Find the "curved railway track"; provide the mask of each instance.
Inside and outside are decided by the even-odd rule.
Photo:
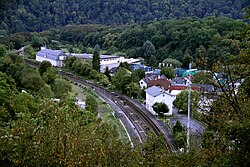
[[[145,112],[145,108],[142,106],[137,106],[140,104],[137,104],[131,99],[123,95],[121,95],[115,92],[111,92],[105,88],[99,85],[98,85],[86,80],[80,79],[72,74],[59,71],[59,75],[66,77],[70,80],[79,84],[81,84],[89,87],[93,89],[103,98],[108,98],[114,102],[115,102],[118,107],[123,111],[132,123],[135,129],[138,133],[140,142],[146,141],[147,137],[146,133],[150,128],[157,135],[163,134],[164,138],[165,138],[166,144],[167,149],[168,149],[173,152],[176,151],[175,147],[174,147],[172,138],[167,131],[162,129],[164,128],[160,126],[152,115],[147,112]],[[31,66],[37,67],[39,66],[35,63],[31,61],[27,60],[24,61]]]

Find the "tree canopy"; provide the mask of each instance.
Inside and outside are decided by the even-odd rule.
[[[187,114],[188,110],[187,112],[188,100],[188,90],[185,90],[183,91],[179,94],[176,96],[176,98],[173,103],[177,108],[181,110],[186,114]],[[191,110],[192,112],[197,111],[198,107],[198,103],[200,98],[199,95],[200,94],[196,91],[191,91]]]
[[[154,103],[154,105],[152,107],[153,109],[157,114],[163,116],[161,115],[165,115],[164,114],[169,112],[169,108],[168,107],[165,103],[160,103],[162,102],[159,103],[158,102]]]
[[[93,53],[95,45],[99,44],[103,53],[110,53],[109,50],[113,48],[118,55],[120,55],[131,58],[145,58],[145,62],[154,66],[166,59],[175,59],[181,62],[185,61],[184,56],[188,54],[193,57],[193,62],[196,68],[210,70],[215,62],[227,60],[230,54],[239,54],[240,40],[234,36],[234,32],[242,29],[245,23],[240,20],[234,20],[224,17],[216,17],[210,16],[203,19],[195,18],[187,18],[179,20],[165,20],[129,25],[115,25],[111,26],[91,24],[77,25],[69,25],[57,28],[49,29],[39,33],[34,32],[34,33],[25,32],[12,34],[11,36],[1,36],[0,40],[6,47],[18,49],[22,46],[30,44],[32,45],[33,38],[38,38],[50,48],[53,49],[67,49],[74,48],[74,52],[81,53],[85,52],[89,53]],[[31,48],[24,54],[34,56],[34,50],[39,48],[34,47],[33,52]],[[65,67],[72,66],[74,61],[72,57],[72,62],[65,63]],[[150,47],[145,47],[150,43],[152,43],[148,46],[154,46],[153,52],[151,54]],[[76,63],[78,66],[80,63]]]
[[[98,45],[96,45],[93,52],[92,67],[94,69],[99,72],[100,70],[100,46]]]
[[[166,68],[161,69],[160,73],[161,75],[165,75],[168,79],[173,79],[175,76],[175,72],[173,68],[171,67],[164,67]]]
[[[244,14],[243,8],[248,4],[243,0],[236,1],[234,0],[222,0],[218,1],[214,0],[167,0],[138,0],[128,1],[118,0],[114,1],[108,0],[104,2],[100,0],[93,1],[87,0],[83,1],[79,0],[65,1],[61,0],[47,1],[36,0],[24,1],[13,0],[9,2],[5,1],[1,1],[1,3],[9,5],[1,5],[0,29],[2,29],[3,34],[10,32],[39,31],[54,27],[63,26],[70,24],[84,24],[88,23],[111,24],[115,25],[124,24],[143,23],[149,21],[168,19],[177,19],[187,17],[196,17],[203,18],[209,16],[224,16],[235,19],[241,19]],[[154,38],[155,40],[163,38],[160,36]]]

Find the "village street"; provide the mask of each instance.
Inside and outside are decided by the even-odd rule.
[[[187,129],[187,121],[188,123],[187,115],[178,113],[178,109],[174,107],[173,108],[173,117],[170,118],[170,121],[173,126],[176,122],[178,119],[182,124],[182,125],[186,127]],[[190,129],[192,133],[201,134],[205,131],[205,129],[200,123],[193,119],[190,119]]]

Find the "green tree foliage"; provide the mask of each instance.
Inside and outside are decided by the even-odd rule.
[[[106,87],[111,84],[110,83],[110,82],[108,77],[104,74],[98,74],[97,76],[97,80],[98,80],[100,84]]]
[[[181,62],[175,59],[170,58],[166,58],[165,61],[164,59],[162,63],[164,63],[164,66],[168,66],[167,65],[172,67],[175,68],[181,67]]]
[[[5,46],[1,44],[0,47],[0,57],[3,57],[5,55],[6,51],[6,47]]]
[[[158,62],[155,56],[152,55],[149,59],[149,64],[148,62],[149,66],[156,67],[158,66]]]
[[[75,56],[71,57],[66,56],[68,57],[66,58],[64,67],[67,69],[71,69],[73,65],[73,64],[77,59]]]
[[[82,76],[88,76],[92,69],[91,65],[89,65],[91,64],[87,62],[79,59],[77,59],[72,65],[72,66],[71,70],[76,73]]]
[[[182,68],[189,69],[189,63],[192,63],[193,61],[193,57],[188,54],[186,54],[183,58],[182,64]]]
[[[37,105],[34,97],[31,95],[27,93],[19,93],[14,96],[13,100],[14,106],[13,104],[13,109],[16,114],[24,113],[28,114],[29,113],[35,113],[37,112],[39,107]]]
[[[120,68],[119,68],[117,72],[113,78],[112,83],[116,88],[117,89],[122,92],[125,93],[126,93],[126,89],[127,85],[131,83],[132,79],[131,76],[131,72],[126,69],[127,68],[122,67]]]
[[[14,112],[9,108],[11,108],[10,104],[13,97],[16,89],[15,85],[15,81],[10,77],[0,71],[0,95],[1,93],[0,100],[0,121],[4,121],[5,122],[10,118],[15,116]]]
[[[131,71],[130,64],[129,66],[128,62],[122,62],[120,63],[118,68],[124,68],[130,71]]]
[[[185,131],[186,132],[183,126],[179,120],[177,120],[177,121],[173,127],[173,135],[175,140],[175,144],[179,147],[177,148],[184,148],[186,144],[186,135]]]
[[[213,74],[210,72],[206,72],[202,71],[198,73],[197,72],[194,76],[194,79],[192,79],[192,83],[199,84],[215,84],[215,79],[214,81]]]
[[[224,16],[236,19],[241,19],[244,14],[243,8],[247,3],[243,0],[235,2],[234,0],[224,1],[209,0],[211,1],[200,0],[196,1],[190,0],[185,1],[181,0],[176,1],[174,0],[156,0],[152,1],[144,0],[137,0],[125,2],[121,0],[113,1],[109,0],[104,2],[99,0],[94,2],[92,1],[85,1],[75,0],[71,2],[58,0],[53,1],[52,3],[32,0],[28,2],[22,1],[21,2],[15,0],[3,4],[11,4],[9,5],[1,5],[1,19],[4,23],[3,29],[11,32],[40,31],[54,27],[75,24],[94,23],[114,25],[123,24],[144,23],[149,21],[184,18],[189,17],[196,17],[203,18],[209,16]],[[156,45],[161,45],[162,41],[167,40],[160,34],[156,34],[152,40],[153,41],[157,41]],[[111,39],[117,37],[112,34],[104,38],[109,41]],[[148,31],[145,35],[149,35],[152,31]],[[66,37],[70,39],[74,37]],[[109,45],[113,45],[112,41]],[[6,0],[2,1],[6,2]]]
[[[9,68],[12,63],[13,65],[13,62],[11,58],[9,57],[11,56],[6,55],[5,56],[0,58],[0,69],[2,72],[6,72],[8,68]]]
[[[39,71],[42,76],[43,74],[43,73],[47,71],[47,69],[52,67],[52,64],[48,61],[42,61],[40,65],[39,66]]]
[[[92,68],[99,72],[100,70],[100,46],[98,45],[96,45],[94,49],[92,63]]]
[[[187,114],[188,110],[187,112],[188,104],[188,90],[185,90],[183,91],[179,94],[176,96],[176,98],[173,103],[177,108],[181,110],[186,114]],[[191,112],[197,111],[199,99],[200,99],[199,94],[197,91],[191,91]]]
[[[44,85],[44,82],[38,71],[31,68],[27,68],[29,67],[25,68],[21,71],[21,83],[22,87],[23,87],[29,90],[34,92],[38,92]]]
[[[179,132],[183,132],[185,130],[183,126],[179,120],[178,119],[173,127],[173,131],[174,135]]]
[[[244,26],[244,22],[239,20],[234,20],[224,17],[214,17],[210,16],[203,19],[195,18],[187,18],[179,20],[164,20],[145,23],[137,25],[117,26],[111,26],[91,24],[79,25],[70,25],[56,29],[52,29],[44,31],[39,34],[46,42],[49,46],[54,47],[55,40],[60,41],[61,44],[57,44],[57,48],[61,47],[61,45],[66,45],[67,49],[70,42],[76,51],[77,47],[85,52],[93,53],[93,49],[89,46],[94,46],[98,43],[103,50],[105,51],[109,50],[112,45],[121,53],[126,53],[125,58],[126,56],[135,58],[144,57],[143,45],[148,39],[155,47],[155,55],[158,63],[167,58],[175,59],[182,62],[184,55],[188,54],[193,56],[193,61],[199,69],[203,68],[211,70],[213,63],[214,62],[227,60],[229,55],[239,53],[240,40],[234,37],[234,31],[238,31]],[[35,33],[16,33],[24,39],[24,44],[26,45],[30,43],[33,37],[38,35]],[[13,48],[13,44],[4,42],[7,48]],[[150,57],[146,57],[144,61],[148,64]],[[159,44],[157,39],[161,39]],[[108,40],[110,36],[110,45]],[[9,39],[3,40],[8,42]],[[72,65],[73,61],[69,64]],[[68,66],[66,62],[66,67]]]
[[[59,77],[57,75],[54,68],[47,68],[47,70],[43,73],[42,77],[45,82],[46,83],[50,85],[51,84],[52,84],[55,79]]]
[[[126,90],[126,94],[131,97],[137,99],[135,98],[140,98],[141,96],[141,90],[139,85],[137,84],[139,83],[132,82],[131,83],[127,85]]]
[[[92,79],[97,79],[98,72],[94,69],[91,69],[90,74],[89,72],[89,77]]]
[[[54,97],[54,94],[52,90],[51,89],[50,85],[46,84],[39,90],[38,95],[39,93],[39,97],[40,96],[43,98],[50,98]]]
[[[98,103],[96,99],[93,95],[87,95],[85,102],[86,100],[86,109],[92,112],[93,113],[95,114],[93,115],[97,115],[98,109]]]
[[[161,70],[160,74],[163,75],[164,75],[169,79],[173,79],[175,76],[175,72],[173,68],[171,67],[166,67],[162,69]]]
[[[197,57],[196,62],[196,64],[198,68],[202,69],[206,69],[207,67],[207,59],[208,55],[207,57],[207,52],[204,46],[200,46],[200,47],[196,49],[195,54],[196,59]]]
[[[169,112],[169,108],[168,107],[165,103],[160,103],[162,102],[159,103],[158,102],[154,103],[154,105],[152,107],[153,109],[158,115],[163,116],[164,114]]]
[[[142,79],[145,78],[145,71],[142,69],[140,68],[136,70],[133,70],[131,76],[134,82],[137,83]]]
[[[27,58],[34,59],[35,59],[36,52],[32,46],[29,45],[25,47],[24,50],[24,54]]]
[[[147,41],[143,44],[143,46],[142,47],[144,55],[144,57],[148,59],[148,58],[152,58],[150,57],[156,53],[155,46],[151,43],[153,42]]]
[[[96,134],[91,135],[95,128],[98,133],[101,133],[100,129],[106,128],[105,125],[98,125],[101,127],[96,129],[97,125],[93,127],[88,124],[96,121],[93,114],[86,111],[79,110],[75,105],[74,100],[67,98],[69,99],[62,99],[62,103],[51,102],[47,101],[36,105],[41,107],[39,112],[21,112],[19,115],[19,119],[11,122],[12,127],[7,126],[0,132],[2,137],[1,140],[1,163],[17,165],[37,166],[44,165],[52,166],[61,163],[65,165],[75,164],[77,158],[79,163],[89,159],[86,157],[82,157],[80,161],[79,161],[80,155],[83,155],[81,150],[86,150],[88,146],[87,141],[97,141],[93,138]],[[79,147],[79,155],[75,155],[77,151]],[[73,154],[72,159],[68,157]],[[83,128],[87,126],[89,128]],[[112,136],[112,133],[108,134]],[[87,145],[82,145],[84,143]]]
[[[56,78],[53,83],[52,85],[52,89],[56,98],[60,98],[65,94],[67,94],[70,90],[71,92],[71,87],[70,83],[66,80],[62,78]]]
[[[107,68],[106,66],[104,73],[108,78],[109,81],[111,81],[111,76],[109,70],[108,66]]]

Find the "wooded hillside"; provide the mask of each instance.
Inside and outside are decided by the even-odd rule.
[[[14,0],[7,3],[6,1],[0,2],[6,5],[2,5],[1,6],[0,19],[2,22],[0,25],[0,36],[9,33],[27,31],[41,31],[53,27],[63,26],[69,24],[83,24],[87,23],[112,24],[124,24],[139,23],[156,20],[169,19],[177,19],[185,17],[196,17],[203,18],[209,16],[224,16],[236,19],[242,18],[244,14],[243,8],[250,2],[243,0],[162,0],[98,0],[93,1],[89,0],[72,0],[68,1],[64,0],[49,0],[45,1],[37,0]]]
[[[191,55],[194,59],[199,67],[203,69],[211,68],[213,62],[223,59],[228,59],[228,56],[238,54],[240,50],[240,40],[235,37],[235,31],[241,30],[245,24],[243,21],[235,20],[224,17],[217,18],[213,17],[208,17],[204,19],[191,19],[189,18],[177,20],[167,20],[157,21],[140,24],[136,24],[124,26],[110,26],[90,24],[80,25],[70,25],[56,29],[55,28],[44,31],[40,33],[17,33],[5,38],[0,38],[0,42],[5,43],[6,46],[18,49],[22,46],[30,44],[35,48],[45,45],[50,48],[55,49],[67,49],[66,52],[93,53],[93,49],[95,45],[99,44],[102,51],[105,51],[105,54],[110,54],[123,53],[130,57],[136,58],[141,57],[145,59],[147,63],[151,56],[148,56],[145,52],[144,45],[148,40],[154,45],[155,51],[153,55],[156,57],[156,62],[159,63],[168,58],[173,58],[182,62],[185,55]]]

